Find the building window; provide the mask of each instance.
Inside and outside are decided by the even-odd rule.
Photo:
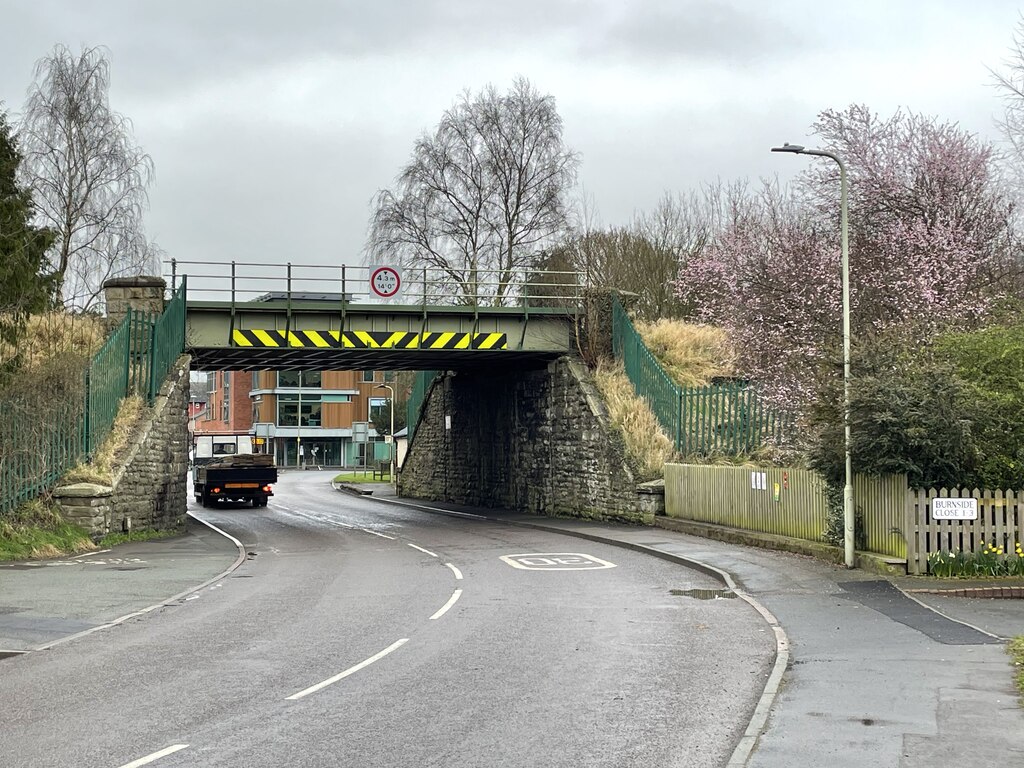
[[[369,413],[371,421],[380,416],[387,413],[387,406],[388,402],[387,398],[371,397],[369,400]]]
[[[280,388],[320,388],[322,379],[322,371],[278,371],[278,382],[277,386]]]
[[[277,397],[278,405],[278,426],[320,427],[322,406],[321,399],[319,395],[301,396],[297,394],[282,394]]]
[[[375,382],[375,371],[363,371],[363,377],[362,381],[365,383]]]
[[[223,391],[222,414],[222,421],[226,422],[230,420],[231,385],[232,376],[230,370],[223,373]]]

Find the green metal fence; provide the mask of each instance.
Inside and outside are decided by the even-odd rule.
[[[152,405],[163,381],[184,349],[186,287],[183,282],[173,293],[162,314],[130,312],[92,359],[86,370],[51,385],[53,389],[47,392],[25,393],[0,400],[0,516],[55,485],[61,476],[78,463],[89,459],[109,434],[123,397],[138,393]]]
[[[150,343],[149,365],[148,400],[150,404],[154,401],[164,380],[171,370],[176,360],[184,352],[186,315],[186,278],[183,276],[181,285],[174,291],[161,316],[156,319],[152,327]]]
[[[673,381],[644,343],[617,297],[613,297],[613,348],[616,359],[621,361],[637,395],[645,399],[679,453],[685,456],[709,455],[718,453],[733,455],[751,453],[771,439],[781,440],[786,430],[785,420],[764,406],[753,389],[741,381],[691,388],[681,387]]]
[[[438,371],[418,371],[407,403],[407,442],[411,445],[413,437],[420,414],[421,409],[434,379],[438,375]]]

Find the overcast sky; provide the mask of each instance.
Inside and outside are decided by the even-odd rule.
[[[0,100],[11,113],[21,110],[34,63],[60,41],[76,51],[83,45],[107,45],[112,65],[111,105],[134,121],[137,142],[154,158],[156,168],[147,231],[170,255],[182,260],[359,263],[374,192],[390,185],[420,132],[431,129],[460,92],[493,83],[503,90],[519,74],[555,97],[565,125],[565,142],[582,154],[580,182],[606,224],[623,224],[669,190],[685,190],[709,180],[793,174],[807,159],[769,154],[769,147],[784,141],[803,143],[818,111],[862,102],[885,116],[902,107],[951,119],[986,138],[997,138],[994,121],[1001,108],[988,71],[1004,60],[1019,18],[1018,3],[1006,0],[860,0],[844,3],[798,0],[516,0],[290,0],[177,0],[170,2],[84,0],[0,0]]]

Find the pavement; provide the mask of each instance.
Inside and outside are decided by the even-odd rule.
[[[824,563],[808,557],[728,544],[664,529],[541,517],[508,511],[396,498],[388,484],[345,485],[344,489],[387,503],[409,505],[426,511],[535,527],[626,547],[704,570],[749,601],[775,631],[779,658],[747,733],[730,765],[773,766],[947,765],[990,758],[1011,765],[1024,765],[1024,710],[1012,683],[1013,670],[1004,649],[1006,639],[1024,634],[1024,600],[955,595],[987,587],[1024,586],[1021,582],[971,582],[883,576]],[[245,556],[238,543],[191,519],[186,534],[173,539],[121,545],[108,552],[30,563],[0,564],[0,656],[41,649],[180,600],[233,568]]]
[[[238,543],[209,526],[189,518],[184,534],[173,538],[122,544],[109,549],[38,561],[0,562],[0,656],[42,650],[184,599],[190,594],[221,576],[245,556]]]

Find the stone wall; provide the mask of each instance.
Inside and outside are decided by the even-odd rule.
[[[147,276],[108,279],[103,285],[107,322],[112,329],[119,326],[130,308],[137,312],[159,314],[163,312],[166,281],[159,277]]]
[[[400,474],[399,484],[402,495],[477,506],[514,509],[536,514],[651,522],[655,513],[648,494],[638,494],[637,483],[627,464],[621,435],[610,426],[604,404],[584,364],[564,357],[541,370],[489,374],[467,373],[450,374],[435,382]]]
[[[177,530],[184,527],[187,506],[186,481],[189,440],[187,426],[187,408],[189,389],[189,357],[182,356],[165,381],[146,422],[139,429],[122,466],[115,469],[112,487],[84,483],[58,488],[54,494],[68,520],[80,526],[97,538],[111,532],[133,529]]]

